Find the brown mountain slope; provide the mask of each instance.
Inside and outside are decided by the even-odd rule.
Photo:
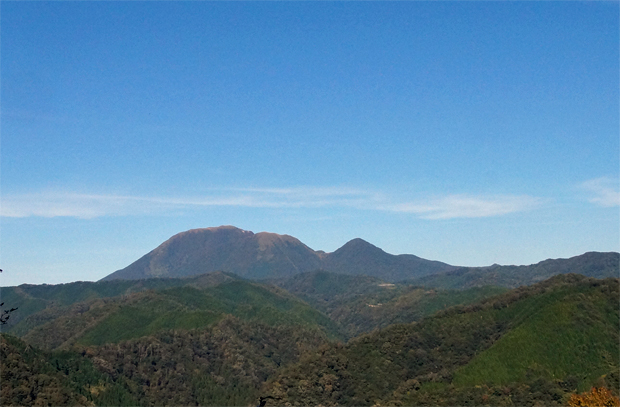
[[[255,278],[270,278],[287,276],[301,272],[313,270],[320,267],[320,257],[312,250],[294,237],[263,232],[257,234],[230,226],[213,228],[195,229],[175,235],[155,249],[127,267],[117,271],[102,280],[121,279],[139,279],[155,277],[182,277],[220,270],[234,273],[242,277]]]
[[[450,270],[455,268],[444,263],[426,260],[412,255],[392,255],[361,239],[354,239],[333,253],[326,253],[313,250],[292,236],[263,232],[255,234],[232,226],[222,226],[213,228],[195,229],[177,234],[149,253],[127,267],[109,275],[101,280],[126,279],[141,279],[155,277],[182,277],[216,271],[230,272],[246,278],[257,279],[280,278],[322,268],[343,274],[374,276],[389,281],[415,278],[437,272]]]

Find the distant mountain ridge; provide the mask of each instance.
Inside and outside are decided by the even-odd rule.
[[[389,282],[407,282],[420,285],[448,289],[459,289],[492,285],[511,288],[532,284],[558,274],[577,273],[594,278],[618,277],[620,273],[620,254],[616,252],[604,253],[590,252],[567,259],[549,259],[536,264],[519,266],[457,267],[438,261],[427,260],[410,254],[393,255],[359,238],[353,239],[334,252],[315,251],[294,237],[267,232],[255,233],[230,226],[220,226],[186,231],[173,236],[153,250],[125,268],[106,276],[101,280],[133,280],[157,277],[170,278],[187,277],[217,271],[229,272],[243,278],[256,280],[289,278],[296,275],[321,269],[339,274],[374,277]]]
[[[504,266],[495,264],[488,267],[461,267],[448,271],[425,276],[411,280],[410,283],[431,287],[446,289],[459,289],[492,285],[510,288],[515,288],[524,285],[530,285],[549,278],[555,275],[574,273],[600,279],[610,277],[616,278],[620,277],[620,253],[614,252],[588,252],[581,255],[565,259],[548,259],[535,264],[524,266],[508,265]]]
[[[457,268],[438,261],[427,260],[410,254],[392,255],[358,237],[350,241],[334,252],[326,254],[323,261],[323,269],[330,271],[343,274],[364,275],[377,277],[387,281],[398,281],[408,279],[412,275],[419,277]]]
[[[394,281],[415,278],[434,273],[455,269],[455,267],[442,262],[426,260],[412,255],[392,255],[361,239],[354,239],[332,253],[313,250],[292,236],[263,232],[255,234],[232,226],[223,226],[201,229],[194,229],[175,235],[147,254],[125,268],[106,276],[101,280],[126,279],[142,279],[156,277],[183,277],[215,271],[230,272],[245,278],[256,279],[281,278],[319,269],[323,269],[344,274],[375,276],[387,281]]]

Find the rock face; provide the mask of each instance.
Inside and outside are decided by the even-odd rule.
[[[340,273],[357,275],[361,274],[373,276],[390,281],[419,277],[437,272],[450,270],[454,268],[444,263],[425,260],[412,255],[391,255],[361,239],[354,239],[333,253],[327,253],[313,250],[292,236],[263,232],[255,234],[232,226],[222,226],[213,228],[194,229],[175,235],[155,249],[127,267],[107,276],[102,280],[123,279],[141,279],[155,277],[182,277],[215,271],[231,272],[246,278],[257,279],[285,277],[321,268]]]

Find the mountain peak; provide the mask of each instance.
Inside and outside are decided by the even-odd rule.
[[[326,255],[324,259],[324,268],[329,271],[345,274],[366,275],[378,277],[387,281],[397,281],[447,270],[453,267],[444,263],[427,260],[411,255],[391,255],[380,248],[360,238],[356,238],[351,240],[334,252]]]
[[[255,234],[261,247],[270,247],[274,245],[279,242],[301,243],[299,240],[289,235],[282,235],[274,233],[266,232],[262,232]]]
[[[420,259],[412,255],[392,255],[360,238],[353,239],[334,252],[328,253],[313,250],[293,236],[267,232],[253,233],[228,224],[223,226],[192,229],[176,234],[153,250],[125,268],[109,275],[103,280],[124,279],[140,279],[156,277],[183,277],[210,272],[219,271],[234,273],[242,277],[254,279],[285,277],[322,268],[343,274],[362,274],[374,276],[389,281],[396,281],[445,270],[452,267],[447,264]]]
[[[228,232],[232,231],[239,232],[249,234],[253,234],[253,232],[244,230],[234,226],[230,225],[222,225],[222,226],[202,228],[191,229],[184,232],[179,233],[178,235],[194,233],[213,232],[217,233],[220,232]]]
[[[348,242],[338,249],[333,253],[352,250],[361,250],[365,249],[374,250],[378,250],[384,252],[383,250],[372,244],[360,238],[354,238]]]
[[[216,271],[230,272],[246,278],[270,278],[287,276],[300,272],[308,271],[320,268],[320,258],[314,251],[292,236],[263,232],[257,234],[229,225],[224,226],[193,229],[176,234],[156,248],[124,269],[119,270],[104,278],[104,280],[121,279],[139,279],[155,277],[182,277]]]

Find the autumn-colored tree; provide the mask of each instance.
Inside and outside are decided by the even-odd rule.
[[[604,387],[597,388],[593,387],[590,391],[580,394],[572,394],[567,404],[571,407],[620,407],[620,399],[612,394],[610,390]]]

